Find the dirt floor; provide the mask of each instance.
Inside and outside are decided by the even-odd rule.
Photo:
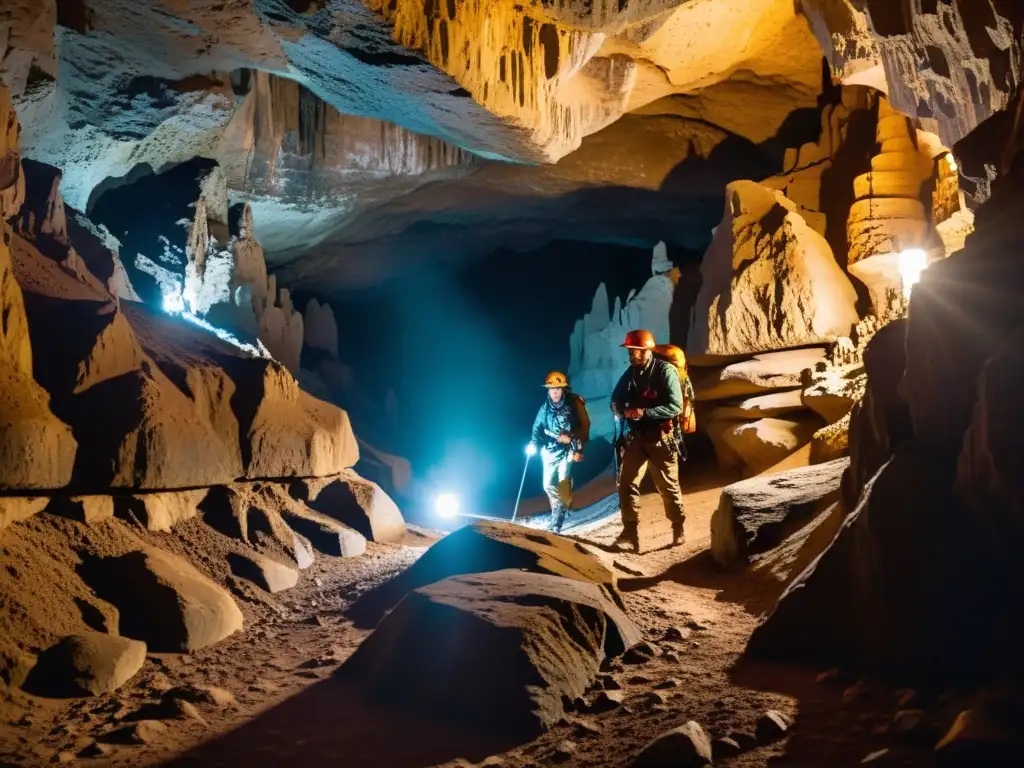
[[[772,708],[795,719],[788,738],[714,764],[741,766],[856,766],[872,753],[889,750],[871,765],[932,765],[932,741],[906,741],[893,734],[892,722],[901,692],[874,690],[835,679],[816,681],[824,670],[735,664],[752,629],[797,569],[802,568],[816,539],[834,532],[835,521],[823,514],[805,535],[769,553],[750,569],[723,573],[709,559],[709,523],[727,476],[690,470],[686,477],[686,546],[637,555],[601,554],[617,566],[630,615],[659,653],[651,662],[611,670],[626,694],[623,705],[605,714],[577,716],[534,742],[515,745],[377,708],[331,675],[366,635],[342,616],[354,597],[411,564],[431,541],[430,533],[409,539],[410,546],[371,545],[367,556],[348,560],[320,558],[294,589],[266,601],[245,603],[246,631],[192,655],[151,655],[141,673],[114,695],[59,701],[15,697],[5,703],[0,728],[0,766],[40,766],[63,763],[93,766],[359,766],[363,768],[418,768],[441,765],[569,766],[625,766],[650,738],[693,719],[716,737],[754,732],[759,717]],[[133,722],[156,719],[165,727],[140,726],[143,744],[99,745],[96,738]],[[154,708],[168,689],[191,686],[194,705],[173,719]],[[618,534],[618,522],[612,521],[580,536],[579,540],[602,548]],[[657,518],[661,500],[646,496],[646,515]],[[664,640],[668,629],[677,627],[684,639]],[[225,690],[230,697],[201,690],[209,685]]]

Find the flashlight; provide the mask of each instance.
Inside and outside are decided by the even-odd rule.
[[[449,493],[441,493],[435,498],[434,505],[435,511],[438,516],[445,518],[451,518],[457,516],[460,510],[460,503],[458,498],[455,494]]]
[[[532,443],[529,443],[526,447],[525,452],[527,457],[531,457],[537,454],[537,450],[536,446]]]

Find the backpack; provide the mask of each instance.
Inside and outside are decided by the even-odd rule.
[[[696,430],[696,420],[693,401],[693,389],[689,379],[685,354],[682,349],[677,346],[669,344],[655,346],[653,351],[656,357],[671,364],[677,369],[683,394],[683,410],[679,417],[679,424],[683,434],[693,434]]]
[[[578,438],[582,444],[589,441],[590,427],[590,420],[586,405],[586,400],[581,396],[569,391],[568,395],[571,400],[576,413],[579,425],[578,430],[579,431]]]

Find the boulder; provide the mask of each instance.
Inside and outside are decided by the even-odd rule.
[[[710,738],[703,728],[695,721],[689,721],[683,725],[666,732],[647,744],[630,764],[631,768],[700,768],[712,762],[712,747]]]
[[[967,768],[980,765],[1002,765],[1021,764],[1024,759],[1024,743],[1020,736],[1019,717],[1007,716],[1008,712],[1001,717],[990,711],[991,707],[984,706],[961,711],[947,732],[935,747],[936,765],[940,768]]]
[[[48,497],[14,496],[0,497],[0,531],[11,525],[28,519],[44,510],[50,501]]]
[[[198,513],[198,506],[208,493],[207,489],[176,491],[140,494],[134,496],[117,499],[118,515],[135,519],[148,530],[156,532],[168,532],[178,523],[196,517]]]
[[[688,355],[742,355],[819,344],[848,334],[858,319],[856,293],[824,237],[812,229],[785,195],[750,181],[736,181],[726,187],[726,212],[704,257],[701,271],[703,279],[694,310],[694,321],[687,340]]]
[[[367,592],[356,600],[348,614],[361,626],[373,626],[410,591],[456,575],[484,573],[507,569],[515,569],[547,574],[600,585],[614,601],[619,601],[615,574],[582,545],[560,536],[507,523],[480,521],[456,530],[433,545],[411,566],[394,578]]]
[[[740,460],[749,474],[757,474],[775,465],[808,443],[821,425],[821,419],[815,415],[799,415],[791,418],[765,418],[754,422],[740,423],[725,430],[722,439],[729,448]]]
[[[41,654],[25,685],[26,689],[35,694],[44,696],[99,695],[113,692],[134,676],[141,668],[145,660],[147,648],[144,642],[97,632],[89,632],[65,637]]]
[[[366,538],[357,531],[330,517],[309,509],[290,507],[281,510],[281,517],[295,532],[309,540],[313,547],[324,554],[339,557],[356,557],[366,553]]]
[[[618,655],[641,639],[640,632],[598,583],[511,569],[448,578],[409,592],[339,670],[341,677],[359,682],[370,694],[436,718],[529,740],[557,724],[564,716],[563,702],[580,698],[596,677],[603,662]]]
[[[838,500],[842,476],[849,463],[848,459],[840,459],[829,463],[795,469],[769,476],[753,478],[735,483],[723,489],[718,506],[711,519],[711,553],[717,564],[725,566],[744,561],[752,555],[771,549],[817,514]]]
[[[690,368],[690,375],[695,391],[695,399],[699,401],[712,401],[799,388],[803,371],[825,360],[824,348],[809,348],[754,355],[753,358],[716,368]]]
[[[6,221],[18,213],[24,201],[25,183],[19,150],[21,128],[16,111],[10,99],[10,93],[5,85],[0,84],[0,220]]]
[[[100,558],[83,565],[83,576],[99,596],[116,606],[120,613],[120,630],[125,636],[144,641],[151,652],[190,652],[213,644],[242,629],[243,616],[229,593],[179,557],[149,546],[119,556]]]
[[[297,585],[299,574],[298,570],[256,553],[230,553],[227,558],[232,571],[237,576],[252,582],[262,589],[272,594],[285,591]]]
[[[1020,590],[993,591],[992,583],[1008,583],[1013,572],[1003,573],[981,523],[965,516],[953,501],[951,460],[917,443],[905,442],[866,487],[860,504],[849,514],[829,548],[788,586],[771,615],[753,631],[745,653],[750,658],[798,661],[891,679],[913,687],[937,680],[954,687],[994,675],[1018,675],[1017,634],[1011,617],[999,610],[1004,600],[1017,600]],[[949,609],[952,600],[958,607],[957,621],[950,621]]]
[[[333,478],[321,478],[302,480],[295,483],[298,495],[309,507],[344,523],[357,531],[370,540],[378,542],[399,542],[406,536],[406,526],[401,513],[394,501],[375,483],[361,478],[352,470]]]

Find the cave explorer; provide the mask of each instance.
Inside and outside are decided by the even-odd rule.
[[[683,543],[684,508],[679,481],[679,457],[681,448],[676,426],[684,407],[682,385],[677,367],[655,356],[655,340],[650,331],[641,329],[628,332],[622,345],[629,353],[630,366],[623,374],[612,393],[611,406],[617,425],[624,421],[625,428],[616,450],[621,450],[618,483],[618,491],[623,530],[613,546],[620,549],[629,548],[639,553],[638,512],[641,479],[648,466],[664,505],[666,515],[672,523],[672,546]]]
[[[566,517],[572,510],[572,463],[583,461],[583,446],[589,437],[589,422],[584,399],[570,391],[566,374],[552,370],[547,376],[544,385],[547,390],[547,396],[535,419],[532,430],[532,444],[539,449],[543,467],[543,487],[551,506],[551,523],[549,528],[552,532],[560,533]]]

